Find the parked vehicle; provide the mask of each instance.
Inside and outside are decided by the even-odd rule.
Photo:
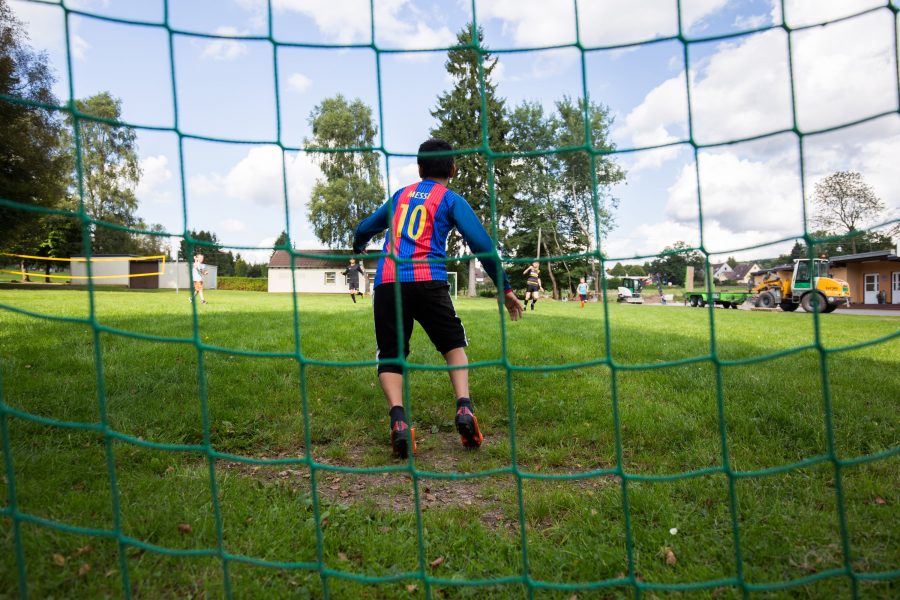
[[[692,292],[685,292],[684,297],[686,303],[693,307],[704,307],[708,304],[720,305],[724,308],[730,308],[737,309],[739,305],[743,303],[753,295],[749,292],[719,292],[696,291]]]
[[[793,311],[801,307],[807,312],[820,311],[828,314],[841,306],[849,303],[850,295],[849,284],[845,281],[833,278],[828,272],[829,261],[825,259],[795,259],[792,271],[784,270],[770,272],[762,282],[753,288],[751,301],[758,307],[771,308],[778,306],[785,311]]]
[[[622,279],[622,285],[617,288],[618,295],[617,302],[623,302],[637,304],[643,304],[643,297],[640,295],[643,288],[643,282],[646,277],[630,276],[625,275]]]

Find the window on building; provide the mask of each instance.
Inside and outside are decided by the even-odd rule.
[[[331,284],[335,284],[336,280],[336,272],[325,272],[325,284],[327,285]]]

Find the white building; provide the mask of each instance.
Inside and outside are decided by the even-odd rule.
[[[134,255],[96,255],[91,257],[92,282],[94,286],[119,286],[137,289],[178,288],[192,288],[188,270],[190,265],[185,262],[164,262],[160,260],[134,260],[141,258]],[[73,256],[71,263],[72,283],[76,285],[88,285],[86,257],[82,256]],[[204,289],[217,289],[217,266],[207,265],[207,274],[204,278]]]
[[[348,293],[347,277],[341,273],[348,267],[350,253],[346,251],[328,250],[297,250],[302,256],[295,256],[292,267],[289,252],[278,249],[271,258],[268,267],[268,292],[293,292],[296,284],[296,291],[302,293]],[[376,262],[372,261],[370,266],[362,262],[367,276],[360,275],[360,291],[369,292],[375,275]],[[319,258],[318,255],[332,256],[348,254],[347,259]]]

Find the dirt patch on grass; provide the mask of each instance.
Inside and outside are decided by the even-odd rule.
[[[417,505],[424,511],[458,508],[473,509],[483,523],[492,529],[506,529],[513,533],[518,532],[518,502],[516,478],[512,472],[458,479],[452,478],[472,472],[465,467],[471,467],[478,455],[461,447],[455,436],[439,434],[422,437],[415,458],[416,477],[409,471],[362,473],[351,473],[329,470],[327,466],[346,467],[370,466],[372,453],[376,451],[387,452],[387,447],[375,449],[363,446],[341,448],[340,459],[314,455],[315,462],[326,466],[316,469],[315,481],[317,496],[328,504],[349,506],[362,504],[384,512],[413,511]],[[224,470],[272,483],[279,482],[311,495],[312,475],[306,465],[257,465],[234,461],[219,460],[218,464]],[[618,485],[618,478],[613,475],[560,481],[544,481],[528,480],[524,485],[548,487],[557,486],[589,493]],[[298,458],[298,450],[252,457],[260,459]],[[406,467],[407,461],[397,459],[387,465]]]

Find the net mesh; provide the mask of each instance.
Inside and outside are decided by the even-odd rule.
[[[752,471],[735,470],[729,452],[724,403],[723,367],[754,363],[759,359],[725,360],[718,355],[712,303],[709,307],[709,354],[642,367],[618,363],[612,358],[609,318],[604,319],[606,355],[586,366],[605,365],[611,371],[611,391],[615,444],[615,467],[570,475],[529,472],[518,465],[513,386],[513,375],[535,369],[514,364],[508,359],[502,306],[499,302],[502,360],[484,364],[504,368],[512,463],[504,468],[472,473],[432,473],[417,469],[414,456],[405,465],[370,468],[344,467],[319,462],[313,458],[308,399],[304,378],[310,365],[323,364],[334,367],[361,366],[347,363],[314,361],[304,355],[300,347],[301,328],[296,293],[293,298],[295,351],[286,355],[298,363],[301,383],[305,455],[297,458],[259,459],[219,452],[212,443],[203,355],[211,351],[233,351],[203,343],[195,305],[191,342],[197,353],[203,441],[196,444],[168,444],[151,442],[113,429],[109,424],[101,333],[112,330],[101,325],[96,315],[90,257],[89,226],[121,227],[93,219],[85,208],[78,123],[87,120],[137,128],[170,131],[178,136],[179,168],[184,175],[184,140],[195,139],[225,143],[248,143],[244,140],[195,136],[181,131],[176,100],[172,128],[157,128],[97,118],[76,110],[72,69],[72,16],[165,30],[168,36],[169,65],[172,96],[176,98],[175,41],[177,37],[265,41],[272,47],[276,104],[280,96],[277,57],[279,47],[323,47],[323,45],[280,42],[273,34],[273,0],[267,0],[268,33],[262,36],[220,36],[181,30],[169,25],[170,5],[165,1],[162,22],[119,19],[59,4],[65,13],[69,100],[64,106],[47,105],[5,96],[1,100],[65,112],[72,117],[81,208],[74,212],[28,205],[0,198],[0,205],[18,210],[75,217],[84,224],[90,311],[86,319],[51,317],[4,304],[4,310],[88,325],[92,331],[100,420],[94,423],[68,422],[44,417],[12,407],[4,399],[0,387],[0,431],[9,499],[0,514],[11,521],[19,591],[24,598],[29,592],[21,525],[29,523],[63,532],[109,539],[117,544],[122,593],[127,598],[133,595],[127,551],[133,548],[176,557],[211,557],[221,565],[225,595],[233,596],[231,571],[235,563],[318,573],[323,597],[330,597],[330,582],[337,578],[363,583],[382,583],[416,579],[428,598],[435,594],[435,586],[484,586],[515,583],[525,587],[530,598],[538,590],[587,590],[618,587],[631,588],[636,596],[648,591],[682,591],[732,586],[746,597],[751,592],[781,590],[835,577],[846,578],[853,597],[859,597],[861,581],[892,580],[900,577],[900,570],[867,573],[854,568],[841,470],[849,466],[885,460],[900,453],[900,445],[876,453],[844,459],[837,454],[828,374],[829,354],[850,348],[827,348],[822,341],[818,313],[813,315],[814,341],[807,349],[818,353],[827,453],[784,466]],[[796,579],[759,584],[746,581],[739,513],[735,488],[739,480],[810,467],[821,464],[832,470],[842,566]],[[625,470],[618,386],[624,371],[708,362],[715,371],[715,393],[721,451],[721,466],[668,475],[645,475]],[[670,584],[643,581],[636,566],[630,487],[640,481],[674,481],[712,474],[725,475],[728,483],[728,509],[734,552],[734,577]],[[627,571],[617,578],[570,583],[540,580],[530,574],[524,484],[530,480],[568,480],[616,476],[621,491]],[[422,512],[422,486],[429,478],[466,479],[499,475],[509,475],[515,478],[521,555],[519,574],[482,580],[437,577],[429,572]],[[326,563],[323,538],[323,509],[318,487],[328,472],[368,473],[407,472],[414,491],[418,569],[379,577],[334,569]],[[77,526],[28,513],[18,507],[9,424],[11,417],[53,427],[96,432],[104,439],[106,469],[111,491],[113,522],[110,528]],[[124,533],[113,445],[117,442],[161,451],[202,453],[206,457],[216,542],[213,547],[188,550],[157,546]],[[315,560],[303,562],[278,562],[230,552],[225,539],[215,463],[224,460],[251,465],[299,465],[309,469],[315,536]],[[691,67],[690,46],[771,30],[786,32],[793,124],[787,129],[753,137],[705,145],[695,141],[690,81],[684,78],[688,113],[688,136],[667,144],[617,150],[612,153],[686,145],[693,152],[701,240],[697,249],[704,254],[709,269],[709,254],[703,240],[704,209],[699,170],[700,149],[785,134],[794,135],[800,156],[798,177],[802,188],[805,184],[804,145],[808,137],[900,113],[900,105],[885,112],[815,131],[801,129],[797,118],[792,41],[796,32],[815,26],[792,27],[785,22],[727,35],[691,38],[685,33],[682,22],[682,2],[678,2],[678,35],[649,42],[676,41],[682,46],[684,64]],[[380,142],[375,148],[335,148],[333,152],[377,151],[385,157],[404,156],[385,149],[381,78],[382,55],[401,51],[377,46],[373,19],[369,43],[324,45],[327,49],[364,48],[374,53],[378,75]],[[638,45],[589,46],[581,42],[578,2],[574,1],[577,40],[568,46],[580,52],[583,97],[589,99],[585,61],[588,53]],[[484,153],[489,167],[496,158],[531,156],[541,152],[496,153],[489,147],[487,122],[483,118],[481,146],[464,150]],[[557,149],[553,152],[585,151],[593,163],[610,152],[597,150],[592,143],[585,102],[585,144]],[[611,259],[601,253],[601,233],[595,222],[593,252],[567,257],[543,257],[543,261],[565,258],[596,259],[602,265]],[[187,205],[182,175],[181,206],[185,226],[182,235],[190,251],[207,243],[191,237],[187,224]],[[277,137],[269,142],[285,153],[305,150],[288,145],[281,137],[281,107],[276,105]],[[896,23],[898,6],[891,3],[828,22],[857,18],[878,11],[888,11]],[[288,182],[283,176],[285,231],[291,231],[287,198]],[[818,240],[804,224],[803,238],[811,252]],[[593,172],[594,209],[600,208],[596,167]],[[247,357],[272,357],[278,354],[234,350]],[[163,341],[159,337],[116,331],[131,338]],[[487,52],[472,35],[481,64]],[[896,333],[851,348],[880,343],[900,335]],[[144,235],[172,235],[138,229],[120,228]],[[894,26],[894,71],[896,75],[898,44]],[[765,357],[770,359],[798,351],[795,347]],[[518,49],[490,49],[490,53],[522,52]],[[479,72],[483,99],[485,82],[483,67]],[[411,417],[407,381],[404,400]],[[496,202],[492,192],[491,205],[496,225]],[[399,358],[404,368],[430,368],[414,366]],[[374,14],[376,0],[370,0],[370,14]],[[476,16],[476,0],[472,0],[471,13]],[[900,74],[895,86],[900,100]],[[292,256],[303,256],[286,245]],[[531,257],[516,259],[527,264]]]

